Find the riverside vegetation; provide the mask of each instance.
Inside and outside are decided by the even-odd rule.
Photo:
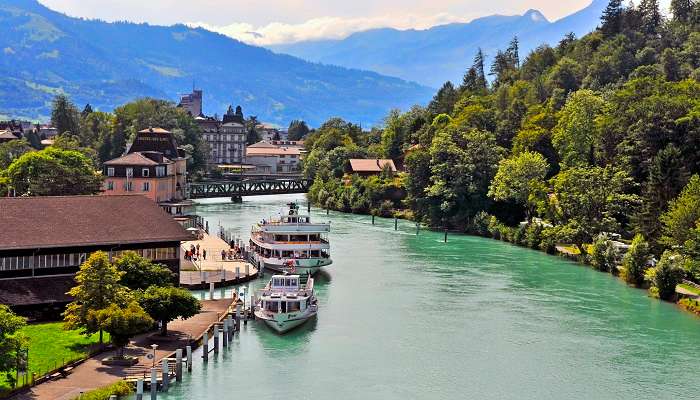
[[[330,120],[306,138],[305,176],[314,180],[308,198],[324,207],[349,212],[404,216],[433,227],[489,236],[553,253],[557,244],[567,244],[573,252],[599,270],[621,275],[630,285],[649,286],[651,294],[667,300],[675,299],[675,286],[684,279],[700,284],[700,56],[700,1],[673,0],[671,18],[664,18],[656,0],[642,0],[638,6],[623,7],[621,0],[612,0],[604,11],[599,28],[584,37],[565,36],[555,48],[543,44],[521,60],[517,37],[508,48],[495,54],[488,76],[481,49],[458,87],[447,81],[426,108],[417,106],[406,112],[395,111],[387,115],[384,126],[365,133],[359,126],[337,119]],[[378,176],[362,177],[349,173],[349,158],[392,158],[403,168],[403,172],[382,171]],[[611,239],[619,236],[632,245],[623,258]]]

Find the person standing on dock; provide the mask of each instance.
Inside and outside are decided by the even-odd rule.
[[[203,260],[206,260],[207,252],[205,248],[204,250],[203,248],[202,253]]]

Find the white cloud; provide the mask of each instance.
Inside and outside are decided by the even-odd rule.
[[[401,29],[425,29],[436,25],[454,22],[465,22],[471,19],[463,16],[456,16],[443,13],[430,16],[418,16],[412,15],[357,18],[327,17],[314,18],[299,24],[294,24],[274,22],[261,26],[254,26],[248,23],[234,23],[223,26],[218,26],[201,22],[190,23],[187,25],[200,27],[232,37],[247,43],[264,46],[268,45],[312,40],[329,39],[342,39],[355,32],[376,28],[391,27]]]

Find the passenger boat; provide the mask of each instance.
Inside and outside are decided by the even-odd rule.
[[[319,269],[332,263],[329,252],[330,248],[327,235],[330,230],[330,223],[312,223],[309,215],[299,215],[299,206],[295,203],[288,203],[289,211],[278,218],[270,220],[264,220],[252,227],[250,243],[250,260],[261,268],[265,268],[280,272],[303,275],[316,273]]]
[[[269,282],[259,293],[259,297],[255,304],[255,317],[264,322],[278,333],[285,333],[302,324],[317,315],[318,307],[313,288],[313,278],[309,275],[304,276],[296,275],[273,275]]]

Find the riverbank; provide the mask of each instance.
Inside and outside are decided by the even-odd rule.
[[[62,375],[10,397],[14,400],[71,400],[77,397],[82,393],[109,385],[129,377],[147,375],[152,365],[157,364],[163,359],[172,357],[176,349],[192,345],[196,347],[201,343],[202,335],[206,332],[211,330],[213,325],[222,321],[236,298],[202,301],[202,309],[198,315],[186,320],[176,320],[168,324],[169,333],[167,338],[163,338],[152,332],[140,335],[133,339],[125,349],[126,355],[138,358],[138,364],[131,367],[102,365],[102,359],[109,356],[112,352],[104,352],[91,357],[73,368],[66,376]],[[150,346],[157,343],[158,347],[154,352]],[[155,354],[155,360],[148,358],[150,354]]]

